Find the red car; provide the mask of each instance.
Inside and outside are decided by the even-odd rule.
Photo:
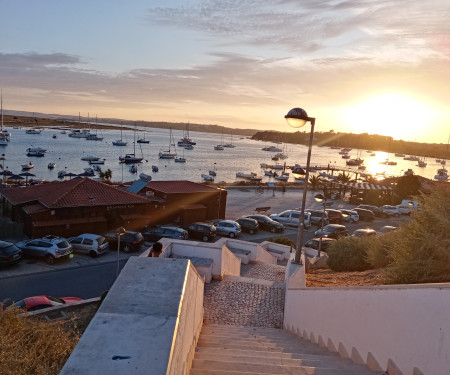
[[[326,211],[328,214],[329,223],[338,224],[342,224],[343,220],[343,216],[341,212],[339,210],[331,209],[326,209]]]
[[[46,308],[51,307],[59,306],[72,303],[79,301],[82,301],[82,299],[77,297],[64,297],[58,298],[45,295],[38,296],[28,297],[15,303],[14,302],[14,306],[19,307],[28,311],[33,311]]]

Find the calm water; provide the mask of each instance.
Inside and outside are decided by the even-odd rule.
[[[113,146],[111,142],[120,138],[120,131],[111,130],[99,131],[98,135],[104,137],[104,141],[91,141],[73,138],[54,129],[45,129],[39,135],[25,134],[25,128],[17,129],[9,128],[13,135],[8,146],[0,146],[0,154],[5,154],[6,160],[0,161],[8,169],[14,173],[22,173],[21,165],[33,161],[35,168],[29,171],[44,180],[57,180],[58,170],[80,174],[89,166],[87,161],[81,161],[82,156],[93,155],[105,160],[105,165],[100,166],[103,170],[111,168],[113,181],[133,181],[141,172],[152,175],[153,180],[177,180],[184,179],[196,182],[202,182],[201,174],[207,174],[210,169],[216,169],[217,174],[215,181],[233,182],[237,180],[236,172],[253,172],[263,176],[263,182],[273,181],[264,175],[259,163],[276,164],[270,158],[276,153],[263,151],[262,147],[272,145],[269,143],[256,141],[227,134],[223,136],[223,143],[234,143],[236,148],[226,148],[222,151],[215,151],[213,146],[222,142],[222,135],[197,132],[190,132],[190,138],[197,142],[192,151],[175,146],[178,156],[185,156],[187,163],[177,163],[173,160],[158,159],[158,152],[163,149],[167,149],[169,145],[169,131],[165,129],[155,129],[145,132],[145,139],[150,140],[150,144],[136,144],[136,156],[144,156],[144,161],[138,167],[138,175],[131,173],[127,165],[119,163],[118,158],[127,153],[133,153],[133,131],[123,131],[123,139],[129,143],[126,147]],[[366,173],[376,174],[385,172],[387,176],[399,176],[410,167],[417,174],[432,179],[440,165],[433,158],[425,161],[429,164],[424,168],[418,167],[416,161],[406,161],[399,157],[382,152],[376,152],[376,156],[371,157],[365,150],[359,150],[361,157],[365,159]],[[328,165],[346,168],[345,161],[337,150],[326,147],[313,147],[311,165]],[[306,162],[307,146],[288,144],[286,152],[290,157],[285,160],[287,165],[299,164],[304,166]],[[26,157],[26,149],[30,147],[41,147],[48,150],[44,157]],[[395,166],[382,165],[378,163],[388,158],[399,163]],[[175,144],[183,135],[181,131],[172,131]],[[159,173],[151,172],[152,165],[159,166]],[[51,162],[56,163],[55,169],[51,170],[46,166]],[[358,151],[354,149],[350,153],[351,157],[357,157]],[[143,137],[144,133],[137,131],[137,137]],[[295,181],[292,173],[288,181]],[[52,138],[53,134],[57,134],[57,139]]]

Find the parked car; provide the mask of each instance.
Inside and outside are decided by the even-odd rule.
[[[312,249],[317,250],[319,249],[320,239],[321,238],[314,238],[309,240],[305,243],[303,247]],[[326,237],[322,239],[321,251],[327,252],[327,250],[330,244],[334,241],[336,241],[337,240],[333,238],[329,238]]]
[[[46,308],[51,307],[59,306],[76,302],[84,300],[77,297],[64,297],[58,298],[45,295],[38,296],[28,297],[14,303],[14,306],[24,309],[27,311],[33,311]]]
[[[383,205],[381,208],[387,215],[392,216],[398,217],[400,214],[399,209],[397,206],[389,205]]]
[[[369,228],[365,228],[363,229],[359,229],[355,230],[352,234],[352,236],[359,237],[363,237],[368,236],[377,235],[377,232],[373,229]]]
[[[12,243],[4,241],[0,241],[0,267],[2,266],[11,265],[15,264],[21,261],[23,257],[23,252],[17,247]]]
[[[260,229],[272,232],[272,233],[279,232],[283,232],[284,230],[284,225],[278,222],[273,220],[269,217],[264,215],[259,214],[256,214],[247,216],[248,217],[257,220],[259,224]]]
[[[258,232],[259,230],[259,224],[257,220],[250,218],[244,217],[242,217],[236,220],[240,225],[243,232],[248,232],[246,233],[254,234]]]
[[[104,237],[96,234],[86,233],[78,236],[68,239],[74,250],[78,252],[88,254],[92,257],[96,257],[99,255],[103,254],[109,250],[109,244]]]
[[[125,231],[124,235],[120,235],[120,250],[126,253],[132,252],[139,251],[144,243],[144,239],[141,232],[133,231]],[[109,232],[104,236],[110,245],[110,249],[117,249],[118,245],[118,234],[113,232]]]
[[[341,212],[339,210],[333,209],[326,209],[327,215],[328,215],[329,223],[342,224],[343,220],[343,216]]]
[[[311,219],[310,217],[311,223],[311,225],[314,225],[321,226],[322,222],[322,215],[324,214],[324,225],[330,224],[329,223],[328,213],[327,212],[323,213],[323,210],[319,210],[307,209],[307,213],[308,211],[311,215]]]
[[[384,226],[382,227],[378,230],[379,235],[380,234],[382,234],[393,231],[397,230],[400,228],[393,226]]]
[[[189,236],[189,238],[194,239],[199,239],[205,242],[212,240],[216,237],[216,233],[217,231],[215,226],[211,224],[200,222],[196,222],[191,224],[190,224],[187,229]]]
[[[157,227],[153,227],[149,228],[142,232],[145,241],[153,242],[157,242],[162,238],[170,238],[174,239],[187,240],[189,237],[188,231],[182,228],[177,227],[173,226],[161,226]]]
[[[268,216],[272,219],[279,222],[286,226],[298,226],[300,222],[301,211],[295,210],[286,210],[278,214],[272,214]],[[311,228],[311,214],[308,212],[304,212],[304,224],[305,228]]]
[[[343,225],[337,224],[329,224],[325,226],[324,225],[323,229],[320,229],[315,232],[315,237],[321,237],[338,239],[338,238],[349,235],[347,228]]]
[[[236,237],[240,235],[242,231],[240,224],[238,222],[231,220],[220,220],[220,221],[213,223],[216,228],[217,234],[225,236],[232,238]]]
[[[403,199],[401,203],[398,205],[396,206],[399,208],[399,212],[402,214],[406,214],[408,215],[412,212],[410,211],[420,210],[420,207],[417,201],[405,199]]]
[[[360,205],[355,208],[359,208],[368,210],[372,211],[375,215],[375,216],[380,218],[384,218],[388,217],[388,214],[384,212],[381,208],[373,205],[360,204]]]
[[[354,223],[359,221],[359,216],[357,212],[352,210],[342,209],[340,209],[341,212],[343,216],[343,221],[345,222]]]
[[[49,235],[42,238],[21,241],[15,244],[18,248],[22,250],[24,255],[44,258],[48,264],[53,264],[56,259],[69,256],[73,252],[73,248],[65,238],[56,236]]]
[[[355,211],[358,215],[360,220],[365,221],[372,221],[375,219],[375,215],[373,211],[361,208],[354,208],[353,211]]]

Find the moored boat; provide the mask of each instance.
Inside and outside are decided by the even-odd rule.
[[[48,164],[48,169],[54,169],[56,165],[55,163],[51,162]]]
[[[29,170],[34,168],[34,164],[30,161],[30,162],[26,164],[22,164],[21,166],[23,170]]]

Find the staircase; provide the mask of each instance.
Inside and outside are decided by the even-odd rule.
[[[248,375],[265,374],[314,375],[372,375],[376,373],[369,370],[337,355],[299,338],[290,333],[281,329],[269,328],[206,324],[203,328],[197,346],[190,375]]]

